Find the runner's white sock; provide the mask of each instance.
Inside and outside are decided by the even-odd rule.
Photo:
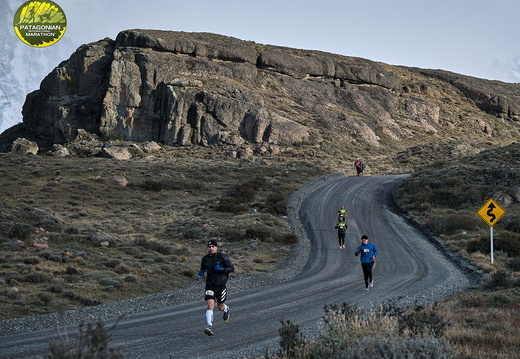
[[[225,303],[225,305],[224,312],[228,312],[229,308]]]
[[[206,320],[209,327],[212,327],[213,317],[213,311],[211,310],[207,310],[206,313]]]

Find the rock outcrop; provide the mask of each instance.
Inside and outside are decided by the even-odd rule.
[[[120,33],[115,41],[107,38],[81,47],[42,81],[40,89],[28,95],[23,110],[23,122],[0,135],[0,151],[8,150],[14,138],[23,137],[36,142],[41,149],[50,149],[55,144],[64,144],[77,139],[78,133],[82,131],[108,139],[121,139],[138,142],[153,141],[169,145],[232,145],[257,144],[288,145],[296,143],[320,143],[329,139],[355,146],[364,145],[373,146],[388,145],[390,141],[414,144],[426,135],[445,139],[471,133],[484,138],[499,135],[518,139],[518,121],[520,117],[520,85],[506,84],[471,78],[441,71],[402,68],[362,59],[315,51],[270,46],[209,33],[191,33],[150,30],[128,30]],[[509,129],[497,133],[496,127]]]

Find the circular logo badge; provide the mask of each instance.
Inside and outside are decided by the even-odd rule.
[[[52,1],[27,1],[16,11],[14,19],[14,30],[20,40],[29,45],[35,47],[44,47],[52,45],[59,41],[65,32],[66,28],[66,17],[61,7]]]

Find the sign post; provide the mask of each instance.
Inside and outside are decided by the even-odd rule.
[[[489,199],[480,209],[477,213],[482,217],[490,227],[490,235],[491,263],[493,264],[494,260],[493,251],[493,227],[503,215],[505,212],[497,203],[492,200],[494,199]]]

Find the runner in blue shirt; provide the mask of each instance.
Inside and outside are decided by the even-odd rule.
[[[354,254],[356,256],[360,255],[360,259],[363,272],[364,276],[365,286],[365,290],[368,291],[369,287],[373,287],[372,271],[375,259],[378,254],[378,248],[373,244],[368,242],[368,236],[364,234],[361,238],[361,244],[356,250]]]

